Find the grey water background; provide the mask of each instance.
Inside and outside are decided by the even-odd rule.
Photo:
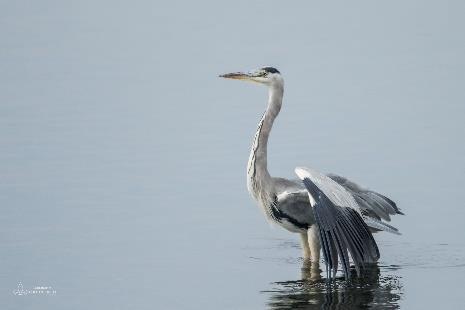
[[[465,42],[463,1],[359,1],[328,3],[289,1],[169,1],[42,1],[0,1],[0,14],[0,302],[0,309],[251,309],[295,307],[330,308],[342,303],[351,307],[421,309],[457,309],[462,306],[465,265],[464,190]],[[286,82],[284,106],[271,135],[269,162],[272,175],[292,178],[294,166],[305,165],[340,174],[392,197],[407,215],[395,217],[393,223],[404,235],[376,234],[382,258],[367,285],[345,287],[341,282],[329,293],[320,282],[307,282],[297,236],[269,225],[249,197],[245,185],[245,168],[253,135],[266,102],[266,89],[262,86],[218,79],[218,74],[254,68],[267,64],[280,68]],[[51,285],[57,292],[54,296],[12,295],[20,280],[26,288]]]

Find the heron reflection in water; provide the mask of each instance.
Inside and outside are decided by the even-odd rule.
[[[272,177],[268,171],[267,162],[267,145],[272,126],[281,109],[284,90],[284,80],[280,72],[272,67],[264,67],[248,73],[230,73],[219,76],[224,78],[248,81],[266,85],[269,91],[268,105],[259,123],[252,145],[247,168],[247,183],[249,192],[263,210],[268,219],[289,231],[300,234],[301,238],[304,258],[318,264],[320,257],[320,250],[322,250],[328,278],[335,277],[340,260],[346,280],[351,277],[349,255],[353,262],[357,275],[360,276],[364,266],[377,262],[380,254],[376,243],[372,235],[372,231],[385,231],[398,234],[398,230],[385,222],[390,221],[392,215],[403,214],[392,200],[381,194],[364,188],[345,178],[334,174],[326,175],[309,168],[296,168],[295,171],[300,180]],[[312,117],[301,128],[306,131],[302,136],[303,143],[308,143],[312,136],[308,134],[312,130],[324,130],[324,128],[312,128]],[[327,126],[336,126],[329,119]]]
[[[278,282],[274,283],[272,290],[262,291],[270,296],[267,303],[269,309],[383,309],[400,309],[399,302],[401,299],[403,290],[400,277],[384,273],[381,275],[379,267],[375,264],[365,266],[364,271],[364,277],[356,278],[352,279],[349,283],[339,278],[335,279],[333,286],[329,289],[325,281],[321,279],[320,272],[317,264],[306,262],[302,269],[302,280]],[[356,271],[352,269],[351,272],[355,274]]]

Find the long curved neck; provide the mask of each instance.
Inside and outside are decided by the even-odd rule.
[[[248,179],[248,183],[247,181],[249,192],[257,199],[262,198],[270,190],[271,182],[271,177],[267,168],[267,148],[269,136],[275,119],[279,113],[281,108],[283,95],[283,84],[277,84],[269,86],[269,93],[268,106],[259,123],[254,139],[249,158],[247,171]]]

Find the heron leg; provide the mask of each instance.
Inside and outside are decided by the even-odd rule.
[[[321,246],[320,244],[319,233],[317,225],[313,225],[308,229],[307,234],[308,242],[311,255],[310,257],[311,261],[315,263],[319,263],[320,259],[320,252]]]
[[[321,279],[321,272],[319,264],[320,263],[316,263],[309,260],[303,261],[303,265],[301,269],[301,274],[302,280],[307,280],[316,281]]]
[[[303,233],[301,233],[301,241],[303,252],[303,256],[304,260],[310,260],[311,256],[311,254],[308,239],[307,232]]]

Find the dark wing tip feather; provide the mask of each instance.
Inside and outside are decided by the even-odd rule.
[[[405,215],[399,208],[395,202],[389,198],[381,194],[377,193],[376,194],[382,198],[392,206],[396,213],[396,214]]]

